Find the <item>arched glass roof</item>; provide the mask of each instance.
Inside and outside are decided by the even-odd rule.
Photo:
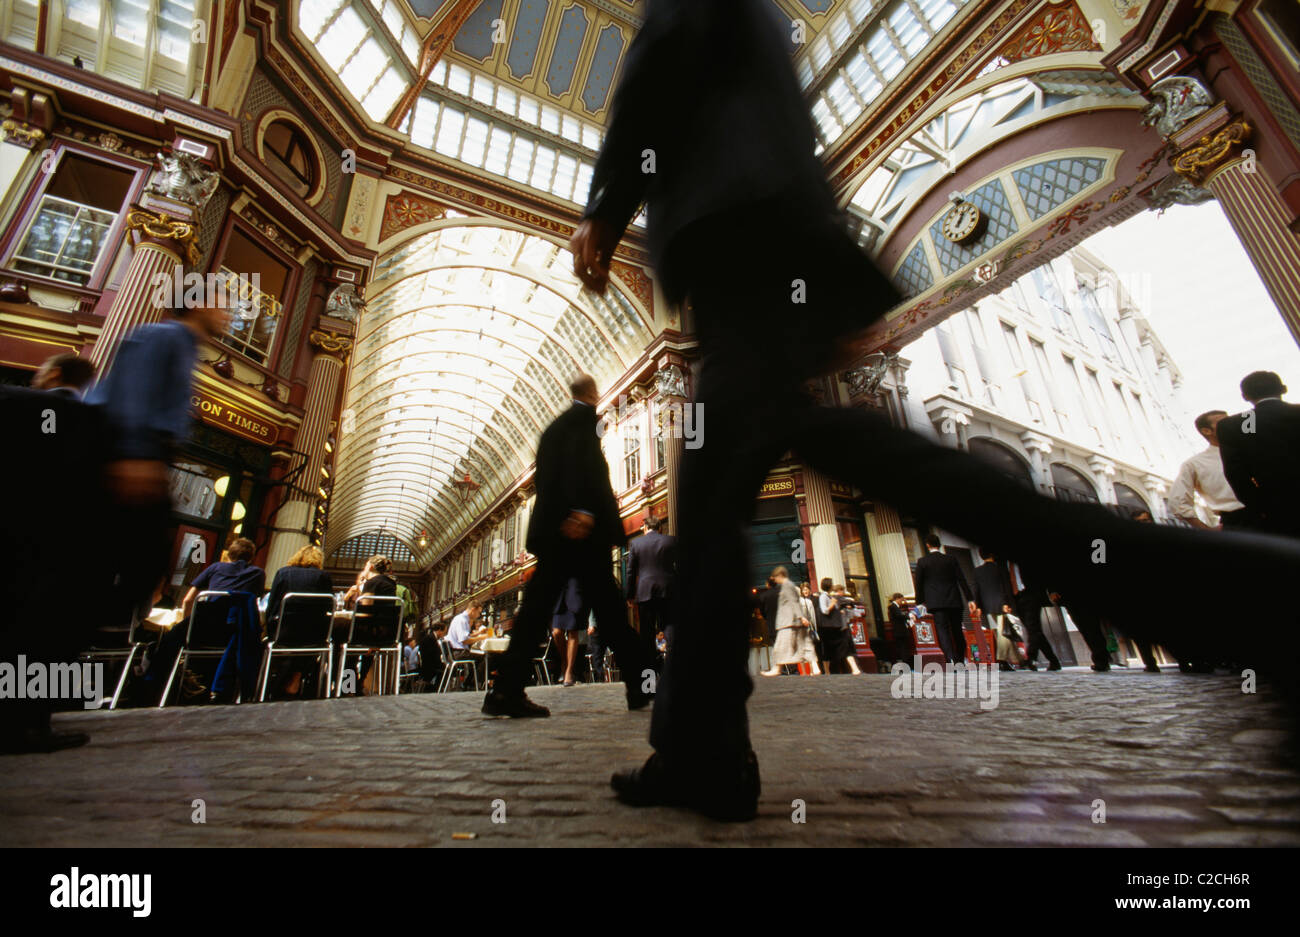
[[[653,335],[638,311],[615,286],[602,298],[581,289],[568,251],[539,236],[493,226],[467,224],[440,229],[405,243],[379,261],[353,353],[327,537],[329,550],[366,531],[387,531],[411,546],[419,566],[430,562],[454,543],[532,462],[540,431],[569,404],[568,382],[575,373],[587,370],[605,388],[640,357]],[[480,486],[466,502],[452,481],[467,470]]]

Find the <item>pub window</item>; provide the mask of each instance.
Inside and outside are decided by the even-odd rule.
[[[90,284],[96,266],[106,252],[108,237],[127,200],[135,175],[131,170],[63,150],[52,178],[42,194],[36,210],[9,263],[11,269],[83,286]]]
[[[641,479],[641,463],[640,459],[641,443],[641,426],[640,413],[631,417],[625,426],[623,435],[624,447],[625,488],[630,488],[639,483]]]
[[[263,151],[265,162],[280,179],[287,183],[295,193],[305,198],[315,189],[319,173],[314,152],[301,130],[286,120],[280,119],[272,122],[263,133]]]
[[[234,283],[238,294],[227,331],[222,340],[225,344],[259,364],[268,364],[277,327],[281,321],[290,268],[254,241],[240,229],[232,228],[220,267],[220,275]]]

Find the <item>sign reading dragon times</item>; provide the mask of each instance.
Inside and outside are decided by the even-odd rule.
[[[275,425],[257,417],[245,409],[236,406],[224,399],[213,396],[202,390],[198,390],[191,396],[191,404],[199,418],[204,422],[229,431],[251,441],[270,444],[276,440],[279,431]]]

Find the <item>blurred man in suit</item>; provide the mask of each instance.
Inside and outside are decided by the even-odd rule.
[[[1248,523],[1262,531],[1300,538],[1300,406],[1282,401],[1287,388],[1274,372],[1252,372],[1241,381],[1242,397],[1253,405],[1253,411],[1223,418],[1216,426],[1224,473],[1233,490],[1249,512]]]
[[[1008,564],[1009,584],[1012,594],[1012,605],[1026,633],[1026,657],[1023,667],[1030,670],[1037,670],[1037,657],[1041,651],[1048,661],[1048,670],[1057,671],[1062,669],[1061,663],[1044,631],[1042,624],[1042,611],[1050,602],[1047,588],[1036,578],[1032,572],[1014,561]]]
[[[806,381],[848,367],[882,342],[870,330],[901,297],[848,232],[819,158],[813,122],[789,57],[790,23],[766,0],[647,0],[642,28],[626,53],[583,218],[570,241],[576,277],[597,294],[607,289],[614,250],[644,201],[651,261],[669,304],[691,300],[701,357],[691,405],[707,419],[708,432],[682,454],[677,535],[682,613],[655,701],[650,740],[656,752],[637,770],[617,773],[611,782],[621,800],[632,805],[680,805],[719,819],[744,820],[756,815],[760,776],[748,733],[749,570],[744,539],[755,501],[770,468],[789,450],[817,469],[965,537],[1004,549],[1035,542],[1034,560],[1059,584],[1130,613],[1134,630],[1152,630],[1155,623],[1139,614],[1154,576],[1175,584],[1193,575],[1230,603],[1224,565],[1253,567],[1265,579],[1300,562],[1300,548],[1221,538],[1206,550],[1205,535],[1170,528],[1142,529],[1097,506],[1064,504],[1041,496],[974,458],[892,425],[888,417],[862,408],[819,406],[803,389]],[[1211,645],[1219,636],[1194,613],[1206,596],[1172,598],[1174,620],[1187,611],[1170,639]],[[1089,558],[1099,538],[1107,544],[1109,563],[1096,564]]]
[[[641,640],[645,659],[657,663],[659,658],[656,646],[657,635],[668,630],[671,623],[668,616],[671,602],[675,595],[676,561],[676,544],[673,538],[662,533],[663,518],[647,517],[643,524],[643,534],[629,543],[629,554],[626,593],[629,604],[636,603],[638,610]]]
[[[981,624],[993,630],[993,639],[1001,669],[1010,671],[1019,661],[1019,654],[1014,642],[1003,634],[999,619],[1004,613],[1004,606],[1010,606],[1012,595],[1006,568],[989,548],[982,548],[979,553],[983,562],[974,569],[975,602],[981,614]]]
[[[966,641],[963,629],[964,610],[974,607],[969,586],[957,561],[942,551],[940,538],[932,533],[924,540],[928,553],[918,560],[914,577],[917,599],[933,617],[936,631],[947,660],[954,663],[964,663],[966,659]]]
[[[538,445],[535,474],[536,500],[527,530],[526,549],[538,557],[535,573],[526,586],[521,608],[512,625],[508,650],[499,657],[496,681],[484,699],[483,713],[494,716],[527,717],[549,716],[549,710],[530,701],[523,690],[550,623],[559,598],[570,579],[577,579],[581,593],[594,611],[603,642],[612,648],[625,682],[629,709],[645,708],[651,698],[641,688],[648,662],[643,656],[638,638],[627,622],[627,612],[611,568],[611,548],[626,544],[626,536],[610,482],[608,466],[600,446],[597,410],[599,392],[594,379],[584,373],[570,384],[574,403],[544,431]]]
[[[68,352],[53,356],[44,361],[33,377],[31,383],[32,388],[62,394],[79,400],[95,377],[95,367],[92,362],[73,353]]]

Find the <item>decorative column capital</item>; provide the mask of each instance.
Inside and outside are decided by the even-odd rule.
[[[1028,451],[1041,453],[1044,457],[1051,454],[1053,450],[1053,445],[1050,439],[1037,433],[1031,431],[1027,431],[1021,434],[1020,439],[1022,443]]]
[[[195,223],[136,206],[127,213],[127,230],[139,233],[143,240],[157,242],[181,255],[191,267],[197,266],[201,257],[197,241],[198,229]]]
[[[1253,131],[1252,125],[1243,117],[1238,114],[1216,130],[1204,134],[1173,157],[1172,164],[1175,171],[1198,186],[1203,185],[1210,176],[1241,157],[1243,150]]]
[[[334,358],[341,362],[345,362],[354,343],[351,338],[333,332],[314,329],[309,333],[309,341],[312,346],[320,350],[323,355]]]
[[[1110,460],[1098,455],[1093,455],[1088,459],[1088,464],[1090,468],[1098,477],[1113,478],[1116,474],[1116,465]]]
[[[1158,499],[1163,499],[1167,491],[1167,487],[1163,479],[1153,475],[1147,475],[1143,477],[1143,484],[1147,492]]]

